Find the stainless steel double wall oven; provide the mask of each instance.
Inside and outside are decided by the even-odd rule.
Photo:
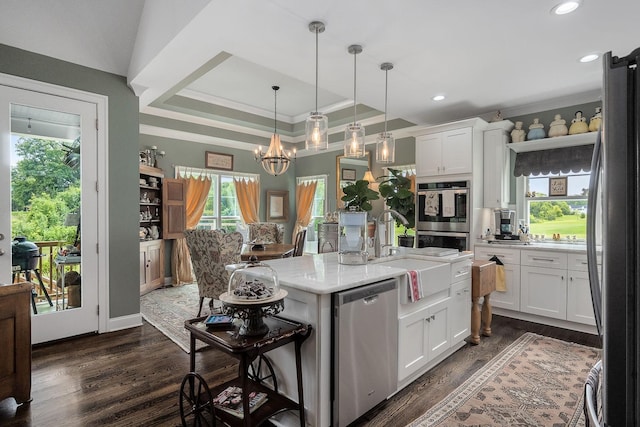
[[[416,218],[417,236],[418,247],[439,247],[454,248],[461,251],[469,249],[469,238],[471,217],[470,210],[470,181],[462,180],[463,181],[417,182]]]

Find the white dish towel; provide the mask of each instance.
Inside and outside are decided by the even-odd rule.
[[[455,190],[442,190],[442,217],[455,217]]]

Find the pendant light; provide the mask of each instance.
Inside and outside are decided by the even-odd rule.
[[[269,147],[266,153],[263,153],[261,146],[253,152],[257,162],[261,164],[264,170],[271,175],[276,176],[283,174],[288,170],[291,162],[291,153],[286,153],[283,149],[280,139],[280,137],[277,133],[277,91],[279,90],[279,86],[272,86],[274,93],[274,134],[272,135]],[[293,154],[295,160],[295,149],[294,147]]]
[[[318,34],[324,32],[325,28],[324,22],[314,21],[309,24],[309,30],[315,33],[316,39],[316,47],[315,92],[315,111],[310,114],[305,123],[305,146],[307,150],[316,151],[324,150],[328,149],[328,117],[318,111]]]
[[[363,126],[356,122],[357,113],[356,108],[357,103],[356,100],[356,55],[362,52],[362,46],[358,45],[351,45],[348,49],[349,53],[354,55],[354,122],[346,126],[345,133],[344,157],[359,158],[365,156],[365,130]]]
[[[376,142],[376,163],[394,163],[395,159],[395,141],[391,133],[387,133],[387,103],[388,81],[388,71],[393,69],[393,64],[386,62],[380,65],[381,70],[385,71],[385,106],[384,131],[378,135]]]

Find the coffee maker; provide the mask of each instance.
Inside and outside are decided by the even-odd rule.
[[[506,209],[494,209],[495,221],[495,225],[496,229],[495,238],[501,240],[520,240],[516,230],[516,215],[515,211]]]

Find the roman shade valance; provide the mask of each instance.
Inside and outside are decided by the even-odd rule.
[[[514,177],[555,173],[564,173],[586,171],[590,170],[592,154],[594,145],[592,144],[583,145],[544,150],[523,152],[517,153],[513,173]]]

